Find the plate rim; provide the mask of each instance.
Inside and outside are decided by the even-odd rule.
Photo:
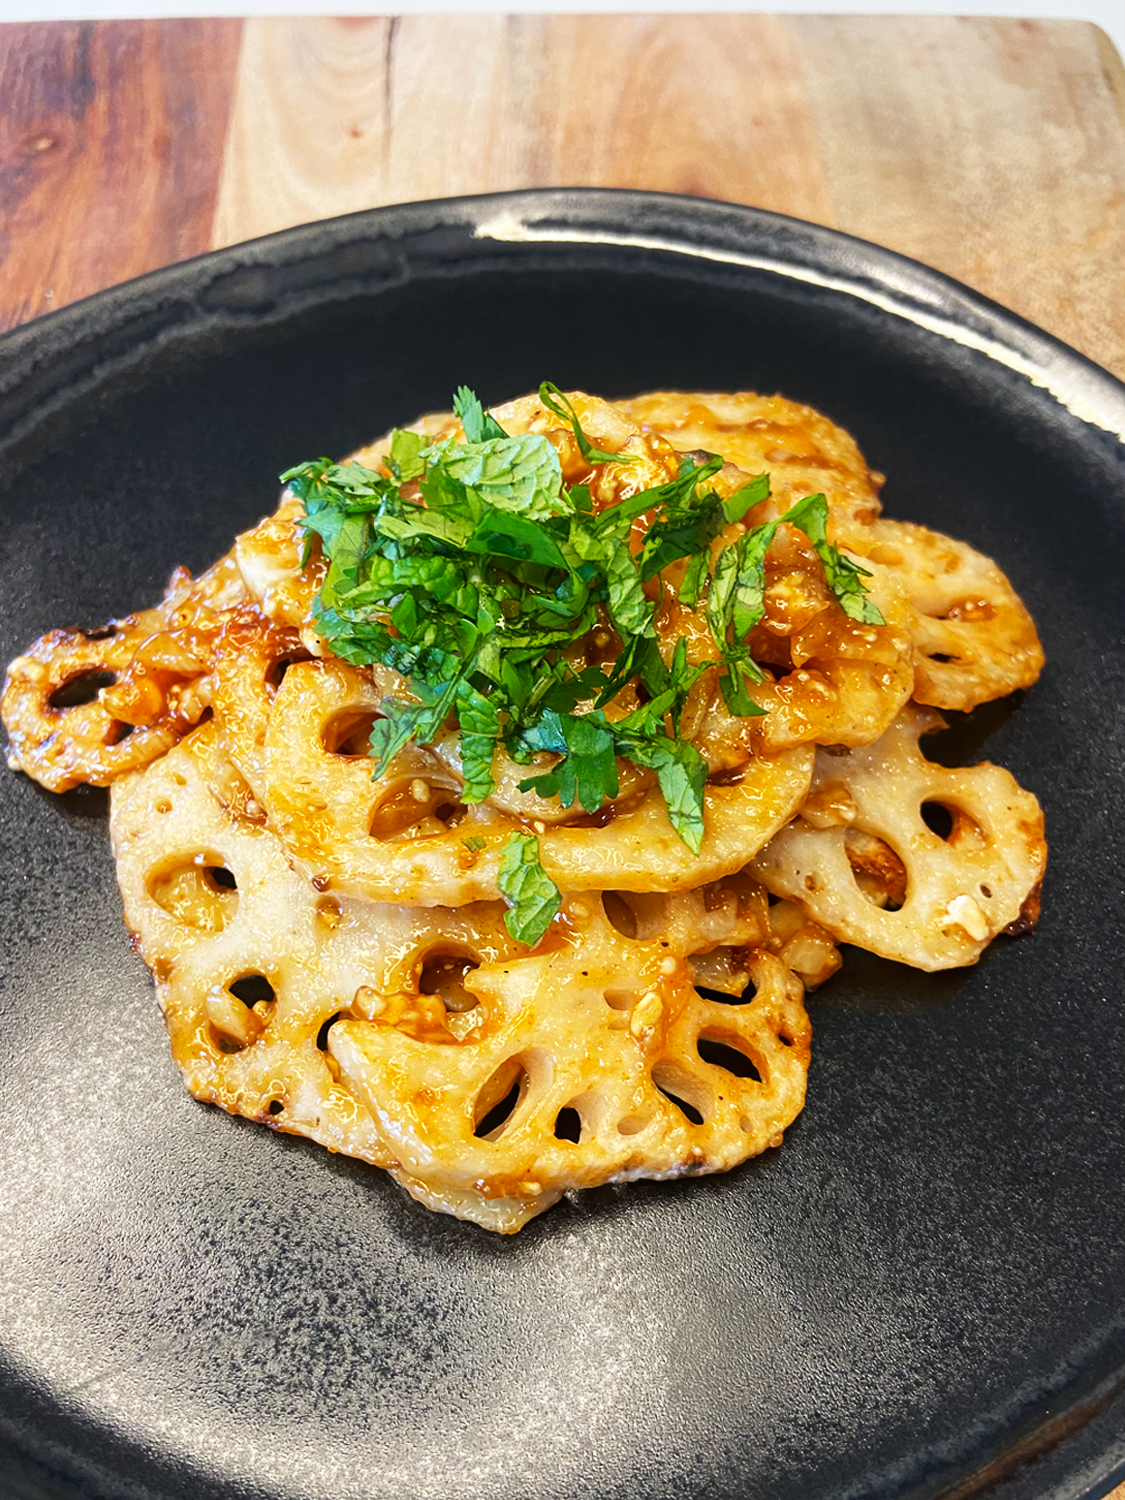
[[[106,373],[104,359],[81,367],[82,345],[148,319],[154,325],[150,338],[208,317],[231,321],[271,300],[269,289],[253,291],[253,278],[366,242],[400,243],[426,230],[468,230],[471,242],[500,245],[579,246],[682,256],[691,260],[791,276],[860,300],[993,359],[1044,390],[1077,419],[1125,444],[1125,381],[1054,334],[953,277],[917,259],[832,227],[740,203],[639,189],[574,186],[531,188],[390,204],[297,225],[171,263],[96,292],[0,334],[0,411],[53,360],[70,365],[70,385]],[[25,425],[18,416],[0,431],[0,446],[20,436]],[[786,253],[764,254],[774,244]],[[150,340],[130,341],[132,351]],[[226,297],[214,298],[226,281]],[[156,316],[163,305],[172,318]]]

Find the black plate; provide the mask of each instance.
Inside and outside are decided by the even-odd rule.
[[[39,321],[3,340],[0,413],[4,516],[1,651],[5,659],[51,625],[98,622],[155,598],[174,562],[203,567],[274,502],[277,472],[305,457],[345,452],[393,422],[444,403],[461,380],[495,401],[549,379],[611,395],[660,386],[776,389],[819,406],[855,433],[872,463],[888,473],[887,510],[959,535],[1000,560],[1039,620],[1050,663],[1037,688],[977,715],[955,750],[1000,760],[1045,801],[1051,847],[1043,924],[1035,938],[997,944],[975,969],[929,977],[855,953],[811,1006],[816,1032],[809,1104],[782,1149],[717,1180],[599,1190],[560,1205],[510,1241],[425,1212],[376,1171],[193,1104],[179,1087],[144,968],[125,943],[99,793],[51,797],[18,775],[0,777],[4,981],[0,1036],[0,1486],[19,1496],[273,1500],[677,1500],[1099,1495],[1125,1472],[1125,1108],[1122,862],[1125,839],[1125,387],[1058,343],[930,270],[840,235],[743,208],[657,196],[577,190],[391,208],[297,230],[163,271]]]

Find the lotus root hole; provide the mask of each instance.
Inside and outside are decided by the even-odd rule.
[[[896,851],[884,840],[856,828],[849,828],[845,836],[845,847],[850,867],[860,893],[874,906],[890,912],[900,910],[907,900],[908,878],[906,866]]]
[[[299,662],[304,662],[312,660],[311,654],[305,652],[289,654],[273,662],[264,676],[267,690],[271,696],[275,695],[280,688],[289,667]]]
[[[316,1038],[316,1047],[322,1052],[327,1052],[329,1032],[337,1021],[343,1019],[355,1019],[350,1011],[340,1010],[328,1017],[319,1028]]]
[[[273,1099],[267,1107],[267,1113],[271,1116],[275,1117],[281,1114],[284,1110],[285,1106],[283,1101],[279,1099]]]
[[[432,786],[421,777],[404,778],[388,790],[374,808],[369,825],[370,835],[380,841],[387,841],[401,836],[424,837],[442,833],[459,822],[466,812],[455,792],[448,788]]]
[[[329,754],[349,758],[362,758],[370,755],[370,738],[374,722],[383,716],[374,711],[357,709],[344,711],[333,716],[324,726],[321,733],[322,748]]]
[[[753,1060],[739,1048],[731,1044],[730,1040],[705,1032],[697,1039],[697,1051],[702,1061],[723,1069],[737,1077],[752,1080],[759,1083],[763,1082],[762,1072]]]
[[[49,707],[56,710],[64,710],[85,705],[94,701],[102,689],[112,686],[116,680],[116,674],[106,671],[90,670],[69,678],[52,693],[48,700]]]
[[[474,1114],[474,1135],[479,1139],[498,1140],[511,1120],[528,1085],[527,1071],[519,1059],[509,1059],[498,1068],[479,1093]]]
[[[705,1101],[701,1091],[686,1072],[675,1065],[662,1063],[654,1067],[651,1075],[654,1086],[694,1125],[704,1124],[704,1113],[700,1107]],[[696,1095],[694,1099],[687,1096]]]
[[[560,1110],[555,1122],[554,1133],[556,1138],[576,1144],[580,1143],[582,1131],[582,1122],[578,1111],[571,1106],[565,1106]]]
[[[954,812],[945,804],[935,801],[926,801],[921,804],[920,812],[923,822],[939,838],[948,841],[953,831],[955,820]]]
[[[645,1127],[646,1122],[640,1117],[633,1115],[629,1115],[622,1118],[617,1125],[617,1130],[620,1135],[627,1137],[639,1134]]]
[[[216,933],[225,929],[237,912],[239,899],[235,876],[216,853],[203,851],[161,866],[149,876],[147,884],[151,898],[176,921],[204,932]]]
[[[935,801],[922,802],[920,810],[922,819],[930,831],[956,849],[967,852],[971,849],[982,850],[987,847],[988,839],[980,824],[961,807],[954,804]]]
[[[263,1003],[270,1004],[276,999],[274,987],[262,973],[254,972],[245,975],[228,985],[229,990],[251,1010]]]
[[[478,998],[466,989],[464,981],[469,974],[479,967],[479,960],[472,955],[436,949],[425,956],[418,972],[417,987],[422,995],[439,995],[447,1011],[463,1012],[473,1009],[478,1003]]]
[[[630,1009],[636,997],[634,990],[614,989],[609,989],[604,992],[604,999],[609,1007],[617,1011],[624,1012]]]
[[[636,939],[638,930],[637,916],[623,895],[615,891],[604,891],[602,895],[602,905],[606,918],[617,931],[629,939]]]

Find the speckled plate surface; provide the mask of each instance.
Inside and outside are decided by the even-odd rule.
[[[928,977],[856,953],[810,1005],[816,1034],[808,1107],[782,1148],[721,1179],[599,1190],[560,1205],[510,1241],[425,1212],[378,1172],[193,1103],[178,1084],[145,970],[127,947],[111,866],[102,793],[50,796],[14,773],[0,776],[0,1494],[56,1500],[770,1500],[1097,1497],[1125,1473],[1125,1077],[1122,1017],[1125,946],[1125,388],[1073,352],[933,272],[847,237],[744,208],[650,195],[573,191],[413,205],[311,226],[166,270],[41,320],[0,340],[0,649],[6,659],[48,626],[96,623],[154,599],[174,563],[201,568],[274,502],[277,472],[301,458],[347,451],[392,422],[444,403],[461,380],[495,401],[549,379],[610,395],[663,386],[775,389],[818,406],[851,430],[888,479],[886,509],[963,537],[1000,561],[1038,618],[1050,662],[1039,686],[961,726],[949,754],[999,759],[1045,802],[1051,850],[1042,927],[1034,938],[998,943],[975,969]]]

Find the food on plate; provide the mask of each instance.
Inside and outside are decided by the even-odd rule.
[[[851,438],[815,411],[779,397],[662,392],[613,403],[550,386],[490,411],[462,387],[452,409],[390,433],[342,464],[320,459],[289,471],[280,505],[198,581],[178,569],[161,605],[96,631],[53,631],[12,664],[2,704],[13,764],[52,788],[111,784],[111,834],[128,926],[155,979],[176,1062],[194,1096],[385,1168],[420,1202],[501,1232],[514,1232],[570,1188],[724,1170],[779,1143],[804,1102],[811,1032],[802,997],[839,968],[841,941],[929,970],[974,963],[995,935],[1033,928],[1046,855],[1036,799],[997,766],[951,770],[928,761],[918,742],[944,723],[936,709],[966,709],[1033,682],[1043,661],[1033,624],[1002,572],[967,545],[880,515],[879,486]]]

